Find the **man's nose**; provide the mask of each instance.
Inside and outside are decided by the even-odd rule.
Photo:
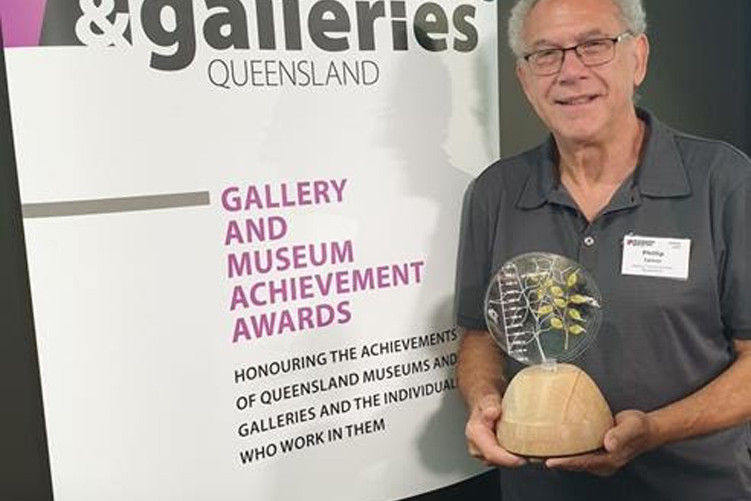
[[[582,60],[573,47],[563,52],[563,59],[559,73],[559,80],[564,80],[577,79],[587,74],[589,70],[587,66],[583,64]]]

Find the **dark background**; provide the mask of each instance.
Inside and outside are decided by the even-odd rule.
[[[51,486],[36,347],[34,333],[26,257],[11,126],[4,53],[0,50],[0,500],[5,501],[50,500]],[[0,29],[0,49],[2,48],[2,33]]]
[[[641,91],[639,104],[652,110],[662,121],[686,132],[724,140],[751,154],[751,0],[646,0],[652,53],[649,73]],[[0,51],[0,501],[50,500],[51,488],[41,395],[19,200],[3,57]],[[508,156],[533,146],[542,140],[546,133],[525,100],[514,74],[514,60],[505,42],[505,25],[512,0],[499,0],[501,151]],[[409,501],[499,500],[497,470],[459,484],[413,498]]]

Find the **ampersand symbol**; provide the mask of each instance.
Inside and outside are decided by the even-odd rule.
[[[119,46],[128,43],[124,35],[129,23],[129,15],[120,13],[115,15],[114,22],[110,22],[107,17],[115,10],[115,0],[99,0],[98,5],[96,0],[79,0],[79,4],[83,14],[76,23],[75,28],[76,35],[81,42],[89,46],[107,47],[112,45]]]

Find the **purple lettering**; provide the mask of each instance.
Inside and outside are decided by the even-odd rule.
[[[286,281],[282,279],[278,284],[273,281],[268,282],[269,294],[270,301],[274,304],[278,302],[287,302],[288,298],[286,283]]]
[[[332,282],[332,277],[331,273],[327,273],[326,275],[315,275],[316,282],[319,290],[323,296],[327,296],[331,288]],[[325,276],[325,280],[323,277]]]
[[[241,317],[236,319],[233,337],[233,343],[237,343],[240,338],[244,338],[246,340],[251,340],[252,338],[245,319]]]
[[[311,197],[310,182],[299,182],[297,185],[297,196],[299,206],[311,205],[314,203]]]
[[[263,300],[259,299],[258,290],[266,284],[263,282],[258,282],[249,287],[249,292],[251,303],[255,306],[264,306],[268,304],[268,301]]]
[[[303,276],[298,279],[299,285],[299,299],[309,299],[315,297],[314,291],[312,291],[314,283],[311,276]]]
[[[260,194],[255,186],[249,186],[248,189],[245,202],[245,207],[244,207],[246,211],[254,206],[259,209],[264,209]]]
[[[228,278],[233,278],[236,276],[243,276],[252,274],[250,255],[247,251],[239,255],[232,253],[228,254]]]
[[[229,245],[233,243],[243,243],[242,233],[236,221],[230,220],[227,226],[227,230],[225,236],[225,246]]]
[[[290,199],[289,194],[289,186],[285,183],[280,184],[281,196],[281,207],[288,207],[295,206],[296,204],[294,199]]]
[[[251,316],[250,319],[253,329],[256,338],[262,338],[264,335],[269,337],[274,335],[276,320],[276,312],[272,312],[269,314],[262,314],[259,316]]]
[[[316,326],[313,321],[313,309],[309,307],[301,307],[298,311],[298,321],[300,330],[308,329],[312,329]]]
[[[346,263],[350,263],[354,261],[352,241],[347,239],[340,247],[340,243],[335,241],[331,243],[331,247],[332,259],[331,257],[332,264]]]
[[[272,195],[271,186],[267,184],[266,186],[265,184],[266,203],[266,207],[269,208],[277,208],[281,206],[278,202],[274,202],[273,199]],[[282,184],[281,187],[284,189],[286,186],[286,184]]]
[[[325,200],[327,204],[331,201],[328,195],[328,182],[324,181],[314,181],[313,186],[316,202],[320,203],[321,200]]]
[[[390,287],[389,278],[389,266],[384,265],[376,267],[377,283],[377,288],[381,289],[382,288],[386,288]]]
[[[306,254],[306,249],[304,245],[296,245],[291,248],[292,252],[292,257],[293,265],[294,269],[298,269],[307,267],[307,264],[305,260]]]
[[[327,326],[333,323],[335,314],[334,309],[330,305],[326,304],[316,305],[316,323],[318,327],[322,327]]]
[[[296,329],[293,321],[292,316],[289,310],[283,310],[280,315],[280,321],[279,326],[278,333],[281,334],[285,332],[286,329],[293,333]]]
[[[374,288],[373,268],[368,268],[364,270],[355,269],[352,273],[353,275],[353,292],[356,292],[360,290],[370,290]]]
[[[254,251],[253,256],[255,257],[254,261],[254,267],[255,271],[263,274],[270,272],[273,266],[273,261],[270,250],[266,249],[265,251]],[[265,262],[263,257],[265,256]]]
[[[409,272],[407,264],[403,264],[399,265],[392,265],[393,277],[393,285],[398,286],[404,284],[409,284]]]
[[[347,181],[346,177],[345,179],[341,179],[340,183],[338,185],[336,180],[330,180],[331,184],[336,192],[337,196],[337,202],[342,202],[343,198],[343,191]]]
[[[231,212],[235,212],[240,210],[242,205],[241,200],[239,196],[239,188],[235,186],[231,186],[226,188],[222,193],[221,198],[223,208],[227,211]]]
[[[249,305],[242,286],[237,285],[233,289],[230,307],[230,311],[234,311],[239,303],[243,308],[247,308]]]
[[[337,323],[342,324],[348,323],[351,319],[352,315],[349,309],[350,301],[341,301],[337,306],[337,310],[340,316]]]
[[[350,273],[344,269],[343,271],[339,271],[335,273],[336,282],[338,291],[342,291],[351,292],[351,287],[349,281]]]
[[[289,247],[283,247],[276,249],[275,255],[278,262],[276,267],[277,271],[284,271],[289,269],[291,263],[288,255],[289,253]]]
[[[424,265],[424,261],[418,261],[410,263],[410,265],[413,269],[414,270],[416,283],[421,283],[421,274],[422,268]]]

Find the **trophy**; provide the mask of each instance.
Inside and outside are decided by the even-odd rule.
[[[578,367],[565,363],[582,354],[593,343],[602,319],[602,300],[598,287],[586,269],[579,264],[563,256],[536,252],[519,255],[507,262],[492,278],[485,297],[485,319],[492,336],[507,355],[527,366],[514,377],[507,388],[502,401],[502,415],[496,427],[498,442],[508,451],[520,456],[535,458],[570,456],[601,449],[605,432],[613,426],[613,417],[608,405],[594,381]]]

